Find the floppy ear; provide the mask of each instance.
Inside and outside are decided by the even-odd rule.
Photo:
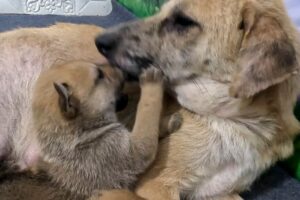
[[[234,80],[230,89],[230,94],[235,97],[248,98],[274,85],[284,81],[297,72],[297,66],[296,53],[293,45],[277,19],[273,16],[264,12],[252,2],[247,2],[243,10],[242,15],[243,20],[241,23],[240,28],[244,30],[244,36],[238,60],[239,65],[241,70],[238,75]]]
[[[79,101],[73,96],[69,90],[69,86],[65,83],[59,84],[61,83],[54,83],[54,87],[57,92],[59,96],[59,107],[64,116],[69,119],[72,119],[76,117],[78,112],[79,106]]]

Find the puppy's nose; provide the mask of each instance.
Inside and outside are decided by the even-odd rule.
[[[111,54],[115,49],[118,43],[119,38],[116,34],[110,33],[105,33],[107,34],[103,34],[97,37],[95,42],[99,52],[105,56],[107,57],[111,55]]]

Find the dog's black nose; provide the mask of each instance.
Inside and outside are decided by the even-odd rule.
[[[95,42],[99,52],[105,56],[107,57],[108,56],[113,52],[116,47],[118,43],[118,36],[112,33],[105,33],[107,34],[103,34],[97,37]]]

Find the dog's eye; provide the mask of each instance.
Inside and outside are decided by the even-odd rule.
[[[184,14],[180,12],[177,12],[170,17],[165,19],[161,24],[159,29],[159,33],[162,34],[166,32],[170,32],[175,31],[179,33],[183,33],[187,31],[187,30],[191,28],[196,27],[202,28],[200,24]]]
[[[174,26],[179,29],[183,29],[188,28],[195,26],[196,26],[200,25],[195,21],[189,17],[185,15],[180,13],[181,14],[176,14],[174,17]]]
[[[98,74],[97,79],[103,79],[104,78],[104,74],[102,70],[100,69],[98,69],[97,72]]]
[[[69,89],[69,85],[66,83],[62,83],[63,86],[67,89]]]
[[[239,30],[244,30],[245,26],[245,25],[244,21],[241,21],[238,27]]]

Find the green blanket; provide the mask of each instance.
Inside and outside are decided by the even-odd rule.
[[[144,18],[145,17],[150,16],[157,12],[162,4],[166,1],[164,0],[117,0],[118,2],[124,6],[138,17]]]
[[[296,139],[294,147],[295,148],[294,153],[294,155],[289,159],[285,162],[285,164],[287,167],[299,181],[300,179],[300,137],[297,138],[299,139]],[[295,114],[298,120],[300,120],[300,100],[299,98],[296,106],[295,109]]]

